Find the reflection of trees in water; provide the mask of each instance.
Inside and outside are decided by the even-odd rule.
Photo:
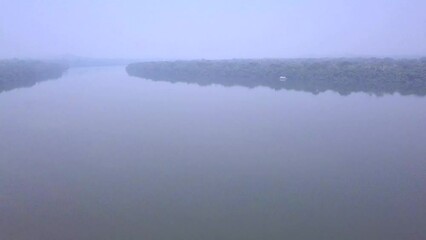
[[[422,96],[426,95],[426,59],[373,59],[305,59],[283,60],[248,60],[194,61],[154,62],[137,63],[127,66],[128,75],[163,81],[195,83],[201,85],[219,84],[225,86],[240,86],[251,87],[264,86],[278,90],[287,89],[311,92],[315,94],[329,90],[335,91],[342,95],[347,95],[354,92],[363,92],[378,95],[397,93],[404,95],[417,95]],[[280,82],[280,76],[285,76],[288,80]]]
[[[61,77],[63,73],[67,68],[66,66],[59,64],[55,63],[51,63],[36,61],[5,60],[0,62],[0,93],[4,91],[8,91],[17,88],[34,86],[38,82]]]

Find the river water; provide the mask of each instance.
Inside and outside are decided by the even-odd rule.
[[[264,87],[248,88],[240,86],[226,87],[218,85],[202,86],[184,83],[157,82],[128,76],[123,67],[70,69],[62,78],[37,84],[33,87],[16,89],[0,94],[0,240],[129,240],[274,239],[323,239],[426,240],[426,98],[415,96],[386,95],[381,97],[360,93],[343,96],[331,91],[315,95],[309,92],[277,90]]]

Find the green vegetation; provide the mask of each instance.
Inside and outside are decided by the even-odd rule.
[[[128,75],[155,80],[174,82],[184,82],[202,85],[218,84],[226,86],[241,86],[250,87],[264,86],[278,90],[283,89],[289,89],[307,91],[315,94],[329,90],[345,95],[355,92],[364,92],[376,95],[399,93],[403,95],[426,95],[426,58],[416,59],[385,59],[371,58],[349,59],[343,58],[341,59],[275,59],[253,60],[225,60],[209,61],[205,60],[191,61],[156,62],[147,62],[130,64],[127,68]],[[279,81],[280,76],[285,76],[287,81]]]
[[[52,63],[37,61],[8,60],[0,60],[0,92],[7,91],[15,88],[32,86],[38,82],[50,79],[53,79],[61,77],[63,72],[68,68],[64,65],[56,63]]]

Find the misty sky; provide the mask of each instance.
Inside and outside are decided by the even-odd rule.
[[[377,56],[426,56],[426,0],[351,0],[347,1],[331,0],[221,0],[210,1],[194,0],[71,0],[0,0],[0,58],[49,57],[72,55],[91,57],[126,58],[182,58],[186,59],[197,58],[217,59],[221,58],[298,57]]]

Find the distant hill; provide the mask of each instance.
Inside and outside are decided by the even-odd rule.
[[[125,66],[133,62],[138,61],[142,61],[140,60],[131,59],[111,58],[94,58],[82,57],[71,55],[66,55],[62,56],[49,59],[50,61],[54,61],[60,63],[61,63],[70,67],[91,67],[112,66]]]

